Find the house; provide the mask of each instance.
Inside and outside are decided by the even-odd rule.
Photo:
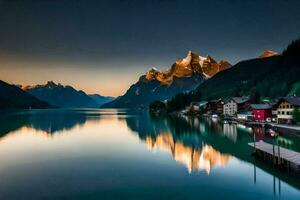
[[[207,114],[219,114],[217,115],[223,114],[223,110],[224,102],[222,99],[217,99],[219,100],[215,100],[209,101],[206,105],[206,110],[205,110]]]
[[[237,114],[238,111],[245,110],[248,105],[249,101],[249,98],[247,97],[232,97],[228,102],[224,103],[223,110],[223,114],[228,116],[232,116],[236,114]]]
[[[294,109],[296,109],[300,110],[300,97],[282,97],[284,98],[279,98],[275,106],[274,105],[274,110],[276,110],[277,114],[277,122],[280,123],[292,123],[293,121],[293,113]]]
[[[200,112],[205,110],[207,103],[206,101],[203,101],[199,102],[191,102],[189,106],[187,106],[186,111],[189,112]]]
[[[264,121],[271,120],[272,114],[272,106],[269,104],[252,104],[251,103],[250,108],[252,112],[253,118],[255,121],[259,121],[263,122]]]

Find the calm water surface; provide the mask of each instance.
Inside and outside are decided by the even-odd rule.
[[[239,125],[222,124],[216,121],[208,121],[196,118],[162,118],[152,117],[144,113],[136,113],[124,110],[38,110],[10,113],[1,113],[0,122],[0,199],[152,199],[203,199],[300,199],[300,177],[276,170],[272,166],[253,158],[247,143],[252,140],[249,129]],[[277,141],[283,146],[299,151],[300,145],[299,138],[290,136],[280,136]],[[261,139],[269,139],[261,136]]]

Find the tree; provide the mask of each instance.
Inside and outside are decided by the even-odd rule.
[[[293,111],[293,118],[296,123],[300,123],[300,112],[299,108],[295,107]]]
[[[152,102],[149,106],[150,111],[154,113],[158,112],[162,113],[160,112],[166,112],[166,104],[163,102],[159,101],[156,101]]]
[[[250,102],[253,103],[260,103],[260,95],[255,88],[251,90],[250,95]]]

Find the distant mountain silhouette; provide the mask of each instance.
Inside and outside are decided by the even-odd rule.
[[[47,102],[52,105],[60,107],[75,108],[95,108],[99,107],[99,104],[85,93],[86,92],[80,91],[79,91],[70,86],[64,86],[60,84],[57,84],[52,81],[48,81],[45,85],[38,85],[30,87],[26,86],[25,88],[24,86],[25,91],[39,99],[40,99]]]
[[[209,56],[205,57],[200,56],[195,52],[189,51],[186,57],[182,59],[178,59],[169,69],[164,70],[161,72],[154,68],[150,69],[147,73],[139,78],[138,82],[132,85],[123,96],[121,96],[110,102],[103,105],[102,107],[107,108],[111,107],[116,108],[146,108],[152,101],[157,100],[166,100],[177,94],[177,93],[186,92],[193,90],[197,87],[203,82],[207,79],[213,76],[219,72],[229,68],[231,66],[228,62],[224,61],[217,62]]]
[[[114,97],[106,96],[102,96],[98,94],[92,94],[87,96],[91,97],[99,106],[103,106],[102,105],[111,101],[115,99]]]
[[[40,108],[50,108],[51,106],[47,103],[43,101],[40,100],[32,95],[29,94],[18,87],[13,85],[11,85],[5,82],[0,80],[0,109],[19,109]]]

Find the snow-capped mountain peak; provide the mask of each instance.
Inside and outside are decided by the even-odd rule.
[[[185,58],[181,58],[176,60],[172,67],[168,69],[161,72],[156,68],[152,68],[147,72],[145,76],[146,80],[157,80],[164,84],[171,84],[174,77],[180,78],[181,77],[189,77],[197,74],[201,76],[205,79],[207,79],[213,76],[217,73],[230,67],[231,65],[225,61],[220,61],[218,64],[210,55],[204,57],[193,51],[188,51],[188,52]]]

